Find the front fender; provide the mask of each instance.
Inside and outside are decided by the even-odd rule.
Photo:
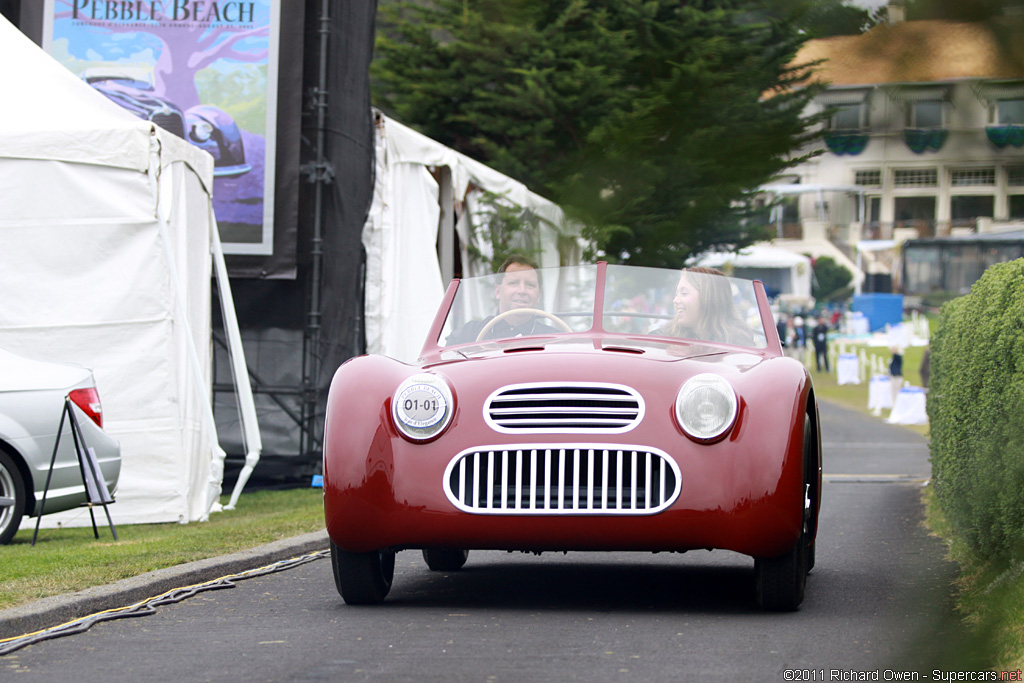
[[[740,443],[749,444],[751,451],[750,470],[741,475],[751,479],[746,489],[761,505],[759,514],[772,518],[772,526],[780,531],[774,535],[771,546],[750,554],[767,557],[787,552],[799,539],[803,525],[805,472],[815,472],[809,476],[820,476],[820,437],[817,433],[817,411],[810,377],[803,365],[794,359],[779,357],[767,361],[758,368],[756,381],[743,384],[744,400],[751,412],[751,418],[740,438]],[[804,463],[804,415],[811,418],[813,463]],[[763,477],[765,482],[770,484],[763,497],[756,496],[756,477]],[[744,545],[751,548],[760,544],[756,538],[744,538]],[[757,525],[750,525],[749,530],[756,531]],[[816,511],[820,498],[814,502]],[[816,488],[820,495],[820,483]]]
[[[328,535],[340,548],[355,551],[370,550],[356,546],[356,532],[371,527],[382,531],[387,529],[394,512],[394,440],[402,438],[391,424],[390,404],[394,390],[407,377],[415,372],[414,368],[389,358],[378,356],[361,356],[349,360],[338,369],[332,381],[328,397],[325,421],[323,458],[324,512]]]

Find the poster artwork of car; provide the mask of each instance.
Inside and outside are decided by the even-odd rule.
[[[168,100],[157,96],[145,70],[106,70],[88,69],[81,75],[85,82],[114,102],[141,119],[148,120],[211,154],[214,159],[214,176],[237,176],[248,172],[253,167],[246,163],[241,131],[232,117],[215,106],[202,104],[191,107],[184,111]]]
[[[275,236],[275,216],[278,163],[278,89],[283,3],[279,0],[253,0],[245,2],[108,2],[104,0],[37,0],[42,7],[42,48],[96,91],[140,119],[151,122],[213,156],[212,206],[226,255],[271,256],[282,243]],[[281,164],[280,171],[292,173],[292,168]]]

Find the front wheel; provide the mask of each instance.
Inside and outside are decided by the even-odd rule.
[[[354,553],[339,549],[332,541],[330,546],[333,572],[337,590],[345,602],[350,605],[365,605],[382,603],[390,590],[394,574],[396,553],[391,550],[381,550],[364,553]]]
[[[10,455],[0,449],[0,545],[9,543],[17,532],[26,509],[27,499],[24,482],[19,471]]]
[[[776,558],[755,558],[755,573],[757,600],[762,608],[769,611],[792,611],[797,610],[804,597],[807,571],[807,546],[802,536],[788,553]]]
[[[429,548],[422,551],[423,556],[428,568],[434,571],[455,571],[461,569],[465,564],[468,558],[469,550]]]
[[[818,496],[817,460],[813,443],[810,417],[805,415],[804,424],[803,455],[804,484],[803,517],[801,533],[795,545],[790,551],[777,558],[755,558],[755,574],[757,601],[763,609],[771,611],[795,611],[804,599],[807,575],[814,564],[814,540],[817,522],[817,510],[816,503]]]

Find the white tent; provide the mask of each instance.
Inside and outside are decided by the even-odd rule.
[[[901,242],[894,240],[879,240],[860,240],[857,244],[856,264],[859,271],[892,276],[894,286],[900,282],[902,269],[901,248]],[[863,278],[856,281],[855,294],[862,294]],[[900,291],[897,287],[894,291]]]
[[[738,252],[710,252],[699,257],[690,264],[717,268],[727,270],[730,275],[743,278],[761,280],[770,292],[774,292],[789,300],[800,303],[811,300],[811,283],[812,271],[811,262],[808,257],[783,249],[764,244],[758,244],[742,249]]]
[[[483,190],[502,196],[507,203],[527,209],[540,219],[539,260],[542,268],[578,263],[580,241],[561,237],[575,234],[557,205],[527,189],[525,185],[378,113],[376,134],[376,167],[374,196],[362,238],[367,252],[365,310],[366,350],[408,362],[416,360],[451,273],[437,256],[453,249],[451,235],[439,234],[439,224],[444,224],[442,212],[461,207],[458,223],[452,222],[461,242],[464,275],[482,275],[484,264],[471,258],[465,246],[472,243],[488,257],[489,244],[481,239],[487,210],[479,201]],[[446,173],[442,183],[438,179],[443,169]]]
[[[28,357],[76,362],[93,368],[103,405],[105,429],[121,443],[123,463],[116,503],[109,508],[115,524],[202,520],[216,506],[222,483],[224,453],[219,449],[211,408],[211,278],[215,264],[230,338],[238,338],[211,201],[213,158],[147,121],[139,120],[85,84],[0,17],[0,88],[7,104],[0,109],[0,280],[0,346]],[[243,358],[236,352],[232,361],[242,406],[252,403]],[[79,510],[43,517],[43,524],[88,524],[88,515]],[[254,420],[248,420],[249,446],[258,457],[259,437]]]

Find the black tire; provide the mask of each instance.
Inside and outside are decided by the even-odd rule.
[[[422,554],[428,568],[434,571],[455,571],[461,569],[465,564],[468,558],[469,550],[449,549],[432,549],[423,549]]]
[[[12,457],[0,449],[0,545],[9,544],[18,530],[27,506],[27,498],[24,481]]]
[[[382,603],[391,589],[395,566],[395,552],[390,550],[381,550],[365,553],[354,553],[341,550],[332,541],[330,546],[333,572],[337,590],[347,605],[370,605]]]
[[[804,599],[807,569],[806,545],[802,536],[793,549],[780,557],[755,559],[755,573],[758,604],[766,611],[796,611]]]
[[[804,444],[805,464],[805,484],[806,496],[811,505],[805,510],[805,526],[804,541],[806,545],[806,561],[808,574],[814,568],[816,557],[816,535],[818,520],[818,511],[817,504],[820,497],[821,480],[819,474],[819,466],[817,454],[816,441],[811,429],[811,420],[809,414],[805,418]]]
[[[755,558],[755,574],[757,602],[764,609],[770,611],[796,611],[804,599],[807,575],[813,565],[814,549],[812,543],[816,521],[814,502],[817,498],[817,460],[814,453],[810,417],[805,415],[803,447],[804,497],[812,502],[810,506],[805,505],[801,533],[793,548],[777,558]]]

